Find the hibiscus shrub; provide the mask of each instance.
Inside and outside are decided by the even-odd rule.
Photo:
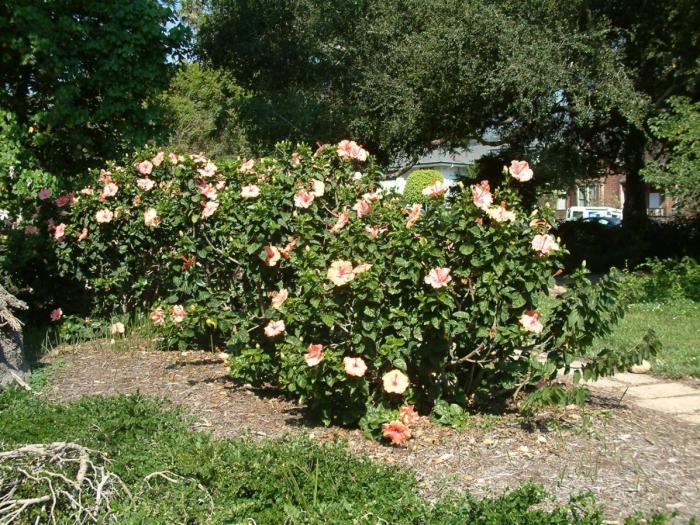
[[[566,366],[595,333],[604,332],[620,313],[614,305],[614,282],[607,280],[597,296],[583,278],[564,295],[546,322],[536,310],[536,300],[547,292],[561,266],[562,248],[548,231],[552,222],[550,209],[526,214],[515,185],[526,184],[533,174],[526,162],[514,162],[501,187],[492,190],[485,180],[446,199],[446,183],[437,181],[423,190],[424,202],[406,206],[403,196],[380,190],[378,173],[366,151],[352,141],[316,150],[282,144],[274,157],[216,165],[199,154],[187,157],[155,151],[144,152],[95,176],[94,185],[73,195],[66,215],[55,222],[53,234],[63,272],[81,279],[94,294],[97,308],[104,314],[147,305],[164,347],[225,346],[231,354],[231,375],[246,382],[278,386],[305,403],[327,423],[355,424],[362,419],[365,427],[397,443],[407,440],[416,411],[428,412],[437,399],[467,407],[475,402],[503,399],[526,386],[553,379],[558,366]],[[548,367],[539,362],[546,355]]]

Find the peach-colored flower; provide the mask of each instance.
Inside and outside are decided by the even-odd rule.
[[[66,224],[62,223],[55,227],[55,229],[53,235],[56,240],[60,242],[64,241],[65,237],[65,232]]]
[[[384,390],[389,393],[403,394],[409,385],[409,379],[405,374],[398,370],[392,370],[382,376]]]
[[[347,375],[358,377],[362,377],[366,373],[367,367],[363,359],[358,357],[353,358],[351,357],[345,357],[343,360],[344,365],[344,369]]]
[[[196,164],[200,165],[205,164],[209,162],[207,158],[203,154],[199,153],[201,154],[191,154],[190,157],[193,161]]]
[[[213,215],[218,208],[219,207],[219,203],[215,201],[207,201],[203,208],[201,216],[203,218],[207,218]]]
[[[444,267],[436,267],[431,269],[427,276],[424,278],[424,282],[429,285],[436,289],[446,286],[452,279],[450,275],[450,268]]]
[[[523,161],[513,160],[510,167],[509,166],[509,171],[512,177],[521,182],[525,182],[532,179],[534,174],[527,161]]]
[[[151,160],[153,166],[157,167],[161,165],[164,159],[164,153],[163,151],[159,151]]]
[[[288,289],[283,288],[276,292],[272,292],[272,298],[271,303],[273,308],[279,310],[288,297]]]
[[[111,182],[112,182],[112,177],[111,179],[112,172],[108,170],[102,169],[100,170],[99,181],[105,184]]]
[[[293,252],[297,245],[297,239],[295,238],[288,242],[283,248],[279,248],[280,253],[286,260],[291,260],[292,251]]]
[[[252,199],[257,198],[260,194],[260,188],[256,185],[250,184],[243,187],[240,193],[241,197],[245,199]]]
[[[342,286],[347,284],[353,280],[355,275],[351,261],[343,260],[335,260],[331,265],[327,273],[327,278],[337,286]]]
[[[165,324],[165,313],[162,307],[158,307],[150,314],[150,318],[154,325],[160,326]]]
[[[399,410],[399,420],[407,426],[411,425],[417,421],[418,415],[415,409],[414,405],[403,405]]]
[[[52,195],[52,190],[51,190],[47,188],[44,188],[38,192],[38,196],[39,200],[44,200],[49,199]]]
[[[151,175],[153,168],[153,163],[148,160],[143,160],[143,161],[136,163],[134,166],[137,172],[143,175]]]
[[[486,212],[489,217],[497,222],[512,222],[515,220],[516,216],[515,212],[506,210],[505,202],[502,202],[500,206],[494,206],[487,209]]]
[[[561,249],[559,245],[551,234],[536,234],[531,242],[532,249],[536,251],[543,255],[547,255],[551,252]]]
[[[156,227],[160,225],[161,220],[155,208],[148,208],[144,213],[144,221],[147,226],[152,227]]]
[[[173,318],[173,324],[180,324],[184,319],[186,315],[186,311],[182,305],[174,305],[171,310],[171,314]]]
[[[435,181],[433,184],[427,187],[422,190],[422,194],[431,198],[443,196],[446,191],[449,187],[448,184],[443,181]]]
[[[294,203],[296,207],[305,209],[310,207],[314,199],[314,193],[309,192],[305,189],[301,189],[295,194],[294,199]]]
[[[270,338],[275,337],[281,334],[285,331],[285,324],[283,320],[276,321],[270,320],[264,329],[265,335]]]
[[[223,180],[219,180],[215,185],[216,190],[221,191],[226,188],[226,182]]]
[[[388,230],[384,227],[368,226],[366,226],[365,230],[368,234],[371,237],[376,239],[380,234]]]
[[[340,158],[344,160],[347,160],[351,159],[361,161],[363,162],[367,160],[368,155],[366,150],[357,144],[355,141],[343,140],[337,145],[337,153]]]
[[[349,219],[349,212],[345,208],[338,216],[336,223],[331,227],[330,231],[335,234],[340,232],[347,224]]]
[[[168,155],[169,162],[173,165],[176,165],[181,162],[184,161],[184,157],[181,155],[176,154],[171,152]]]
[[[201,179],[196,181],[196,185],[200,192],[202,194],[206,197],[211,200],[216,200],[218,195],[215,187]]]
[[[381,194],[380,194],[376,192],[368,192],[362,195],[362,199],[368,202],[373,202],[381,199]]]
[[[384,424],[382,427],[383,437],[388,440],[393,444],[405,444],[411,437],[410,431],[406,425],[400,421],[396,420]]]
[[[245,173],[252,170],[253,169],[255,165],[255,161],[254,159],[250,159],[242,164],[238,171],[241,173]]]
[[[301,158],[299,154],[300,153],[293,153],[292,156],[292,166],[295,167],[299,167],[301,164]]]
[[[526,312],[520,317],[519,321],[523,328],[528,331],[536,334],[540,334],[543,330],[543,326],[540,320],[540,314],[536,311],[531,310]]]
[[[304,357],[306,364],[310,367],[318,365],[322,361],[324,357],[322,344],[310,344],[307,349],[307,352]]]
[[[358,264],[353,270],[354,275],[358,275],[365,272],[370,270],[372,267],[372,265],[367,263],[360,263],[362,264]]]
[[[56,308],[50,312],[50,319],[52,322],[56,322],[60,320],[63,316],[63,312],[61,308]]]
[[[111,325],[110,330],[111,334],[113,335],[120,334],[124,334],[125,332],[125,325],[121,322],[116,322]]]
[[[271,267],[274,267],[281,258],[280,252],[278,248],[272,245],[266,245],[264,249],[267,259],[266,264]]]
[[[146,177],[147,178],[139,178],[137,181],[137,186],[142,190],[146,192],[150,191],[153,187],[155,185],[155,181],[151,179]]]
[[[406,228],[410,228],[416,223],[420,216],[422,209],[422,205],[419,203],[417,203],[412,205],[411,209],[408,212],[408,219],[406,224]]]
[[[199,168],[197,171],[202,177],[207,178],[214,176],[218,172],[218,168],[215,164],[208,160],[206,164],[203,168]]]
[[[116,195],[118,191],[118,186],[113,182],[108,182],[103,188],[100,197],[101,200],[108,197],[112,197]]]
[[[108,209],[103,209],[96,212],[96,219],[98,223],[109,223],[112,219],[114,215],[112,211]]]
[[[479,208],[485,211],[489,209],[493,202],[493,197],[491,193],[489,184],[487,180],[484,180],[479,183],[471,186],[471,190],[474,204]]]
[[[85,227],[84,227],[78,237],[78,241],[81,242],[86,239],[87,239],[88,235],[88,229]]]
[[[94,191],[92,187],[86,187],[80,190],[81,195],[82,194],[89,195],[93,195],[94,193]]]
[[[534,229],[537,228],[544,228],[548,230],[552,229],[551,228],[551,225],[546,221],[542,219],[539,219],[535,217],[530,221],[529,226]]]
[[[357,214],[358,219],[360,219],[364,216],[368,215],[372,209],[372,204],[364,200],[358,200],[352,208]]]
[[[72,204],[75,199],[75,194],[72,192],[69,193],[61,196],[56,199],[55,203],[57,207],[64,207],[64,206]]]
[[[323,196],[325,192],[325,184],[323,181],[314,179],[312,182],[312,189],[311,193],[316,197],[320,197],[319,198]]]

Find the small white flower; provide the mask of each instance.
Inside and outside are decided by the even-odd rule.
[[[9,211],[5,209],[0,209],[0,220],[7,220],[9,217]]]

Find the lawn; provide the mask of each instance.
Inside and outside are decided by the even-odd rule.
[[[597,340],[594,344],[595,351],[605,346],[622,349],[634,347],[648,328],[653,329],[661,340],[663,347],[652,363],[652,372],[669,378],[692,377],[700,378],[700,303],[688,301],[677,301],[666,303],[643,303],[630,305],[624,318],[617,326],[611,336]]]
[[[533,485],[525,485],[507,494],[479,500],[468,495],[446,495],[431,503],[421,497],[414,473],[408,469],[383,465],[349,455],[338,443],[321,444],[306,438],[257,442],[246,439],[216,439],[204,432],[192,431],[180,413],[165,408],[164,404],[142,396],[84,397],[65,405],[50,404],[29,393],[13,389],[0,393],[0,451],[14,450],[27,443],[74,442],[91,449],[90,460],[122,479],[125,485],[114,485],[110,494],[112,519],[122,523],[308,523],[513,524],[603,524],[603,518],[590,496],[577,498],[569,504],[546,512],[539,504],[548,499],[543,490]],[[46,485],[19,475],[18,467],[31,468],[26,459],[8,460],[0,455],[0,498],[14,490],[14,498],[36,498],[50,493]],[[51,462],[55,491],[66,487],[56,473],[76,480],[78,463],[60,465]],[[48,522],[48,506],[34,505],[19,523]],[[64,501],[55,508],[58,523],[75,522],[74,510]],[[89,493],[90,469],[80,502],[88,508],[96,499]],[[646,523],[665,523],[665,518],[657,517]],[[7,509],[0,500],[0,514]],[[627,523],[642,523],[635,518]]]

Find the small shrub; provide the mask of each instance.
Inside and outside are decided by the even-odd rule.
[[[404,199],[407,203],[424,202],[428,198],[421,193],[426,188],[437,182],[444,182],[444,176],[437,170],[431,169],[429,170],[418,170],[411,172],[407,178],[403,193]]]
[[[656,302],[666,302],[680,300],[700,301],[700,264],[695,260],[689,257],[685,257],[681,259],[649,259],[642,264],[633,272],[626,273],[624,279],[626,296],[629,302],[639,303]]]

